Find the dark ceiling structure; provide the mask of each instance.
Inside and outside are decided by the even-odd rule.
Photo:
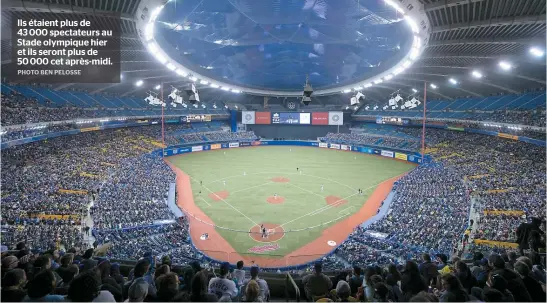
[[[177,55],[177,61],[193,68],[200,68],[210,76],[250,87],[284,89],[296,89],[304,84],[306,75],[310,76],[310,83],[317,88],[347,83],[359,78],[367,77],[390,64],[391,60],[408,52],[409,45],[407,29],[398,19],[396,12],[380,0],[337,0],[338,6],[327,0],[284,0],[268,1],[232,0],[188,0],[175,8],[174,3],[167,3],[169,10],[159,16],[156,22],[156,30],[171,48],[185,49]],[[546,21],[546,0],[417,0],[420,5],[419,10],[427,15],[430,25],[428,32],[429,40],[425,49],[412,65],[394,78],[362,90],[369,100],[385,100],[395,91],[411,95],[414,89],[422,92],[425,81],[436,84],[437,89],[428,89],[428,98],[449,99],[465,96],[484,96],[501,93],[516,93],[545,86],[545,57],[535,57],[530,54],[530,47],[545,49]],[[76,84],[70,83],[55,85],[55,89],[84,89],[90,92],[143,96],[161,82],[178,87],[192,80],[185,78],[177,77],[153,56],[141,41],[136,23],[139,0],[2,0],[1,65],[11,63],[11,19],[28,13],[37,18],[51,14],[64,19],[75,19],[84,14],[95,21],[108,25],[115,14],[121,16],[121,52],[122,83],[96,84]],[[210,100],[219,99],[241,103],[261,103],[264,97],[227,92],[196,83],[202,97]],[[320,104],[349,104],[350,94],[340,93],[313,98]],[[324,19],[317,11],[315,19],[297,13],[303,5],[325,8]],[[500,59],[509,62],[514,66],[510,71],[499,68]],[[475,69],[484,76],[479,79],[470,76]],[[276,3],[283,3],[277,12],[272,6]],[[145,85],[138,87],[133,84],[142,79]],[[458,85],[451,84],[449,79],[457,79]]]

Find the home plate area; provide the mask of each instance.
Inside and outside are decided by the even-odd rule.
[[[278,241],[284,237],[285,233],[284,229],[280,225],[271,223],[262,223],[262,224],[266,230],[266,235],[263,234],[260,225],[256,225],[251,228],[249,234],[251,238],[258,242],[265,242],[265,243]]]

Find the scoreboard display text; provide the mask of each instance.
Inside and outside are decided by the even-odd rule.
[[[410,119],[397,117],[386,117],[378,116],[376,119],[376,123],[378,124],[382,124],[401,125],[409,125],[410,123]]]
[[[182,116],[181,118],[181,122],[185,123],[198,122],[209,122],[212,120],[212,116],[210,115],[189,115],[185,116]]]

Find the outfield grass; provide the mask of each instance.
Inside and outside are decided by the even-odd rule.
[[[414,164],[381,157],[358,153],[338,151],[319,148],[278,146],[265,146],[263,147],[222,149],[218,151],[202,152],[170,157],[169,161],[181,169],[192,178],[192,188],[195,204],[219,226],[239,230],[247,231],[256,224],[271,223],[281,225],[285,231],[306,228],[337,219],[339,220],[358,211],[379,183],[415,168]],[[281,246],[274,255],[284,255],[308,243],[318,237],[324,229],[337,222],[333,222],[327,225],[299,232],[286,233],[284,237],[276,242]],[[239,252],[246,253],[249,248],[261,244],[252,239],[247,233],[235,232],[218,229],[219,233]],[[331,195],[344,199],[348,202],[334,207],[327,207],[326,197]],[[228,191],[229,195],[225,200],[217,201],[209,197],[210,192]],[[286,199],[283,204],[270,204],[265,200],[274,193]],[[291,179],[286,183],[271,182],[270,178],[283,177]],[[365,191],[363,195],[356,194],[359,188]],[[301,174],[296,171],[297,167],[303,170]]]

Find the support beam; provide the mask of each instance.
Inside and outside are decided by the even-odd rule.
[[[53,3],[35,2],[19,0],[2,0],[2,11],[13,11],[37,13],[49,12],[59,14],[85,14],[100,17],[115,18],[119,18],[123,20],[133,21],[135,20],[133,16],[129,14],[103,10],[85,7]]]
[[[436,91],[436,90],[431,89],[427,91],[429,92],[438,95],[446,99],[450,100],[454,100],[454,98],[444,95]],[[424,80],[422,79],[408,78],[398,77],[398,79],[403,80],[418,82],[423,84]],[[390,80],[393,83],[400,85],[416,88],[415,86],[405,84],[397,82]],[[419,89],[422,87],[418,87],[417,89],[420,93],[421,90]]]
[[[476,82],[490,86],[515,94],[519,94],[519,92],[506,87],[497,85],[492,83],[487,82],[483,80],[474,79],[473,81]],[[412,74],[422,75],[426,75],[444,77],[450,77],[450,75],[438,74],[430,73],[426,73],[412,72]]]
[[[441,46],[450,45],[456,45],[479,44],[531,44],[540,43],[544,44],[544,39],[541,43],[542,40],[537,38],[523,38],[513,37],[515,38],[507,37],[502,38],[494,37],[492,38],[463,39],[432,41],[430,40],[427,47]]]
[[[487,20],[458,23],[448,25],[436,26],[432,27],[431,33],[437,33],[456,30],[495,26],[516,25],[544,24],[546,23],[546,14],[541,15],[525,16],[505,17],[495,18]]]
[[[433,3],[429,3],[424,5],[424,10],[427,12],[438,10],[444,8],[448,8],[461,5],[482,2],[485,0],[440,0],[438,1]]]
[[[478,67],[476,66],[420,66],[420,68],[438,68],[459,69],[463,69],[472,70]],[[541,84],[545,85],[547,83],[543,80],[542,80],[535,78],[521,75],[510,72],[510,73],[505,74],[508,76],[512,76],[523,79],[535,82]],[[497,73],[500,74],[502,73]]]

